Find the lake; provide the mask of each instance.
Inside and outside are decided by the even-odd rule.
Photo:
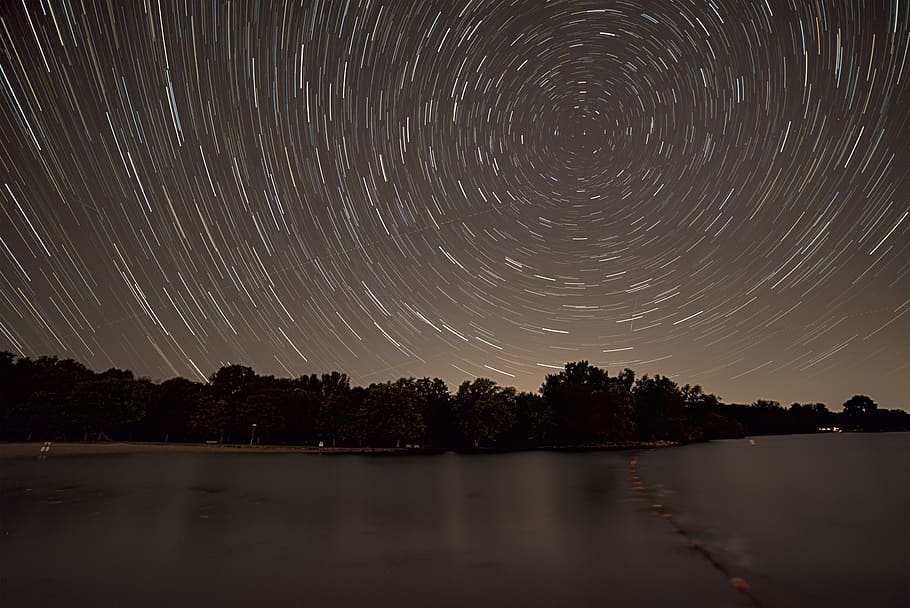
[[[481,606],[515,605],[730,606],[910,606],[904,570],[908,561],[910,435],[843,435],[759,438],[754,446],[743,440],[641,452],[637,469],[653,500],[635,489],[630,472],[631,452],[534,452],[484,455],[388,456],[233,453],[149,453],[0,459],[0,604],[8,606],[65,604],[70,606],[215,604]],[[725,571],[749,581],[751,597],[734,590]],[[689,545],[697,537],[721,570]],[[673,518],[664,520],[651,504],[656,499]]]
[[[703,541],[723,564],[728,564],[750,582],[755,593],[767,606],[910,606],[910,520],[910,433],[846,434],[756,437],[754,446],[743,440],[714,442],[651,453],[641,459],[641,476],[675,513],[675,521],[691,535]]]

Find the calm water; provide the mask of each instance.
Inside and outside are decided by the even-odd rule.
[[[657,516],[632,488],[628,453],[527,453],[475,456],[391,457],[223,454],[141,454],[0,460],[0,606],[85,605],[364,605],[454,606],[483,605],[753,606],[668,523]],[[690,534],[697,535],[724,566],[751,582],[753,593],[766,606],[908,606],[907,591],[910,435],[760,438],[754,447],[742,440],[648,452],[639,459],[642,477]]]
[[[688,533],[703,540],[723,564],[728,564],[752,584],[754,592],[766,606],[831,606],[910,607],[910,433],[887,434],[847,434],[756,438],[754,447],[743,441],[724,441],[650,453],[641,459],[641,476],[675,512],[677,521]]]

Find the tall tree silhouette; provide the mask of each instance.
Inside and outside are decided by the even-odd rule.
[[[878,406],[871,398],[865,395],[855,395],[843,404],[843,413],[849,429],[854,430],[870,430],[874,425],[875,413]]]
[[[629,439],[633,431],[632,419],[634,410],[633,396],[630,387],[634,373],[626,369],[621,377],[611,378],[606,370],[590,365],[586,360],[566,364],[563,371],[547,376],[541,388],[541,394],[555,416],[560,441],[578,443]]]
[[[668,378],[660,375],[652,377],[645,375],[636,381],[633,391],[635,402],[635,417],[636,427],[639,437],[644,440],[685,440],[685,430],[684,425],[686,405],[684,394],[677,384]]]
[[[452,400],[446,383],[438,378],[421,378],[416,381],[416,387],[421,403],[424,429],[423,444],[427,446],[437,446],[452,445],[456,437],[456,423]]]
[[[479,378],[473,381],[465,381],[460,385],[455,398],[456,419],[460,431],[470,440],[474,447],[478,447],[481,441],[494,441],[500,435],[509,431],[515,421],[516,390],[512,387],[503,388],[489,378]]]
[[[402,378],[397,381],[371,385],[366,392],[364,403],[366,414],[371,423],[371,431],[376,442],[381,445],[393,445],[400,448],[403,443],[416,442],[424,432],[423,413],[421,409],[421,401],[415,380]]]

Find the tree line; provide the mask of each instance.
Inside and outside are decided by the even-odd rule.
[[[337,372],[288,378],[260,375],[245,365],[223,365],[205,384],[178,377],[158,383],[134,375],[131,371],[113,368],[98,374],[75,360],[52,357],[27,358],[0,352],[0,438],[4,440],[123,440],[240,443],[366,447],[420,446],[437,449],[491,447],[511,449],[546,446],[584,446],[663,441],[690,442],[758,434],[809,433],[836,427],[856,431],[910,431],[910,414],[902,410],[882,410],[868,396],[856,395],[845,403],[841,412],[832,412],[823,404],[793,404],[786,409],[776,402],[759,400],[751,404],[727,404],[698,386],[680,385],[666,376],[640,376],[628,368],[614,376],[585,361],[567,363],[562,371],[547,375],[537,393],[521,392],[484,377],[464,382],[453,393],[441,378],[406,378],[365,386],[352,386],[347,375]]]

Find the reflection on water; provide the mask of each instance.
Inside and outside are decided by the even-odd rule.
[[[77,606],[283,603],[289,605],[497,605],[750,606],[749,602],[632,488],[629,453],[531,453],[413,457],[171,453],[57,457],[0,461],[0,605],[49,605],[58,601]],[[910,600],[903,571],[907,563],[910,529],[905,519],[910,509],[910,435],[847,435],[759,438],[756,445],[733,441],[646,452],[638,459],[641,476],[679,523],[734,573],[747,579],[765,606],[909,606]]]
[[[635,606],[697,605],[744,606],[749,604],[705,564],[632,493],[627,473],[628,455],[617,453],[568,454],[521,453],[500,455],[411,457],[332,456],[260,454],[132,454],[1,461],[0,599],[4,605],[46,605],[59,600],[72,605],[184,605],[193,603],[231,605],[267,602],[307,605],[500,605],[539,606],[613,604]]]
[[[721,560],[747,575],[757,596],[770,606],[910,606],[910,591],[905,572],[910,560],[910,484],[910,433],[898,434],[839,434],[804,436],[758,437],[752,446],[746,441],[723,441],[649,453],[641,459],[641,474],[674,512],[675,519],[691,534],[702,539]]]

